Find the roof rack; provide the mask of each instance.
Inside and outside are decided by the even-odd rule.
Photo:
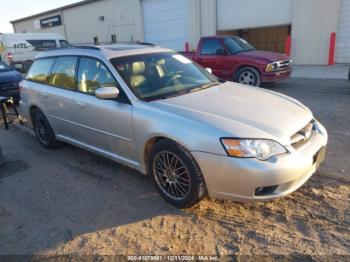
[[[101,50],[99,47],[86,45],[73,45],[67,48],[71,48],[84,49],[97,50]]]
[[[40,51],[53,51],[69,49],[84,49],[97,50],[101,50],[100,48],[95,46],[81,45],[72,45],[68,47],[58,47],[54,48],[40,49]]]
[[[103,47],[106,47],[102,45],[101,47],[92,45],[73,45],[66,47],[51,48],[40,50],[43,51],[50,51],[66,49],[79,49],[96,50],[102,50]],[[156,45],[152,43],[137,41],[119,41],[116,43],[110,45],[113,45],[111,46],[120,44],[131,45],[141,45],[153,47],[156,47]]]
[[[147,42],[137,41],[117,41],[116,43],[112,43],[112,45],[115,44],[129,44],[140,45],[155,46],[156,46],[155,44]]]

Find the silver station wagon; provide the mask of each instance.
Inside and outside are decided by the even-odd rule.
[[[171,50],[153,46],[129,44],[117,44],[113,46],[97,47],[78,47],[42,52],[35,60],[26,78],[21,84],[21,111],[31,122],[40,143],[47,148],[54,148],[62,141],[77,146],[126,165],[150,176],[162,196],[173,205],[183,208],[192,206],[207,194],[213,198],[229,199],[239,201],[265,201],[286,195],[296,190],[310,178],[324,159],[328,136],[325,129],[314,117],[311,111],[295,99],[267,90],[219,80],[208,72],[185,57]]]

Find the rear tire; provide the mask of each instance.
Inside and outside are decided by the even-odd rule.
[[[261,78],[260,74],[258,70],[252,67],[243,67],[236,73],[235,78],[235,82],[237,82],[243,84],[254,86],[260,86],[261,82]]]
[[[52,149],[57,148],[60,144],[60,143],[56,138],[53,130],[44,114],[38,109],[33,109],[31,114],[33,126],[36,136],[39,141],[45,148]]]
[[[204,179],[198,166],[191,155],[186,149],[172,141],[166,140],[162,140],[155,145],[150,154],[148,162],[149,171],[152,179],[162,197],[166,199],[170,203],[175,206],[181,208],[187,208],[192,206],[205,196],[206,190]]]

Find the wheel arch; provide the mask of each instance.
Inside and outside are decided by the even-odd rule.
[[[42,110],[41,109],[38,105],[34,104],[32,104],[31,106],[30,104],[29,111],[29,115],[32,126],[33,124],[33,111],[36,109],[40,111],[45,117],[51,126],[52,126],[52,122],[51,124],[50,120],[44,111]]]
[[[143,156],[142,160],[144,165],[145,174],[148,175],[149,173],[149,168],[148,164],[149,156],[153,148],[156,144],[162,140],[166,140],[174,143],[177,144],[183,148],[190,154],[190,150],[189,150],[187,145],[181,141],[178,141],[178,139],[172,138],[168,136],[162,135],[154,135],[148,139],[144,145],[143,150]],[[193,159],[196,163],[199,169],[199,166],[197,162],[195,160],[193,156],[192,157]]]
[[[40,110],[42,113],[42,110],[36,105],[34,104],[30,106],[29,109],[29,114],[32,125],[33,123],[33,111],[36,110]]]

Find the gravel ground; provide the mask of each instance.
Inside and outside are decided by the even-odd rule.
[[[66,254],[113,255],[117,254],[130,255],[160,254],[203,255],[289,255],[293,257],[303,255],[331,257],[337,255],[344,255],[340,260],[350,259],[350,210],[349,206],[350,190],[350,83],[342,80],[292,79],[281,83],[264,87],[287,94],[300,100],[312,109],[316,117],[323,122],[329,131],[330,139],[326,161],[315,175],[298,191],[288,196],[272,202],[248,204],[206,199],[190,209],[179,210],[166,203],[159,195],[148,178],[128,168],[69,145],[65,145],[59,149],[51,151],[42,148],[36,140],[31,131],[13,125],[9,131],[5,131],[2,124],[0,131],[0,143],[7,162],[0,170],[0,255],[17,254],[60,255]]]

